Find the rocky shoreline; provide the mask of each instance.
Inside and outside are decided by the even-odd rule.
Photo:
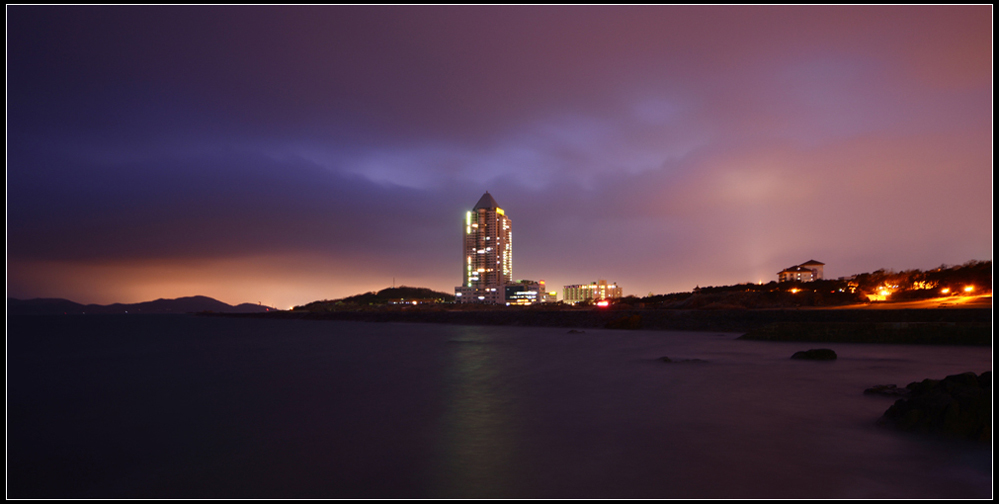
[[[973,372],[947,376],[941,380],[931,379],[910,383],[903,390],[891,385],[878,386],[865,390],[865,394],[902,395],[885,413],[877,423],[882,426],[906,432],[926,434],[985,443],[991,442],[992,407],[991,394],[992,382],[991,371],[977,375]]]

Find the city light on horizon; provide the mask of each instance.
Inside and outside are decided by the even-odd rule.
[[[144,6],[8,6],[7,291],[12,298],[56,297],[101,305],[205,294],[231,304],[251,302],[282,308],[387,288],[394,281],[444,292],[483,271],[458,252],[463,238],[478,231],[467,209],[486,190],[503,203],[496,213],[517,222],[515,279],[546,278],[552,290],[605,277],[623,287],[625,296],[688,291],[700,286],[771,282],[786,265],[811,258],[824,261],[829,279],[880,269],[924,269],[992,258],[992,6],[727,6],[538,7]],[[975,292],[975,286],[951,285],[963,295]]]

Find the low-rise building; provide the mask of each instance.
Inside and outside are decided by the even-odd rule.
[[[778,273],[778,282],[787,282],[791,281],[804,282],[819,280],[823,278],[824,274],[823,270],[824,263],[813,260],[798,265],[787,268]]]
[[[530,305],[538,303],[553,302],[557,301],[557,292],[547,292],[545,281],[521,280],[521,281],[508,284],[505,287],[505,300],[507,305]]]
[[[622,297],[622,288],[615,283],[609,285],[606,280],[601,279],[590,284],[565,285],[563,291],[563,301],[568,304],[576,304],[582,302],[594,302],[605,300],[618,299]]]
[[[455,303],[499,304],[505,302],[505,292],[503,287],[483,287],[477,288],[464,286],[460,286],[455,288]]]
[[[507,305],[529,305],[541,302],[540,298],[543,291],[540,282],[529,280],[521,280],[521,281],[508,284],[504,287],[505,291],[505,300]]]

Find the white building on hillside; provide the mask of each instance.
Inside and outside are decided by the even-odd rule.
[[[823,279],[824,275],[823,268],[825,264],[814,260],[811,260],[799,265],[790,267],[778,273],[778,282],[786,282],[790,281],[807,282]]]

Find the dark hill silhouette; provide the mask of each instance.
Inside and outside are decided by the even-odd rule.
[[[432,300],[453,301],[454,295],[440,292],[425,288],[401,286],[384,289],[376,293],[372,292],[348,297],[336,301],[343,303],[356,304],[384,304],[392,301],[401,300]]]
[[[425,288],[401,286],[388,288],[379,291],[356,295],[334,300],[317,301],[294,308],[299,310],[314,311],[320,311],[332,308],[335,305],[382,305],[395,302],[412,301],[424,303],[454,302],[454,295]]]
[[[7,303],[8,314],[33,315],[77,314],[156,314],[209,312],[226,313],[256,313],[276,310],[271,307],[246,303],[233,306],[206,296],[193,296],[174,299],[165,299],[129,304],[117,303],[109,305],[89,304],[85,305],[64,299],[43,298],[27,300],[8,298]]]
[[[84,312],[86,308],[85,306],[65,299],[55,298],[39,298],[28,300],[21,300],[14,298],[8,298],[7,303],[7,314],[76,314]]]

